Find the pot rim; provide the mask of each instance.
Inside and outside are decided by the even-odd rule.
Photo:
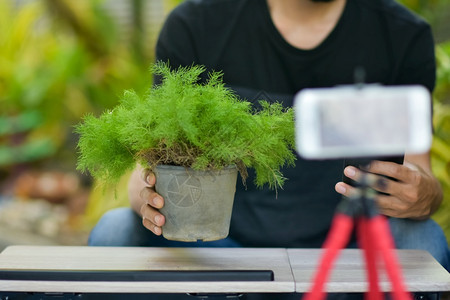
[[[196,171],[215,171],[226,170],[237,169],[237,166],[233,164],[219,169],[194,169],[190,167],[186,167],[180,166],[170,165],[160,164],[156,166],[156,169],[173,169],[177,170],[188,169]]]

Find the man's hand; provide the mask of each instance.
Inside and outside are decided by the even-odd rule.
[[[162,196],[157,193],[154,188],[156,181],[154,173],[138,167],[133,173],[130,179],[129,186],[129,196],[131,205],[135,211],[141,215],[142,217],[144,227],[145,227],[151,231],[156,235],[161,235],[162,231],[161,226],[163,226],[165,222],[165,217],[157,210],[164,206],[164,200]]]
[[[419,165],[407,161],[405,156],[405,165],[400,165],[392,162],[378,161],[374,161],[363,170],[350,166],[344,169],[344,175],[358,182],[362,179],[364,173],[367,174],[366,181],[375,190],[389,195],[377,195],[376,199],[380,213],[389,216],[400,218],[405,218],[424,219],[429,217],[439,206],[442,200],[442,192],[439,184],[435,177],[432,175],[430,170],[426,170]],[[335,187],[337,192],[346,196],[349,196],[356,192],[355,188],[342,182],[338,182]]]

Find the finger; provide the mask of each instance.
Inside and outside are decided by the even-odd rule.
[[[141,178],[149,187],[153,187],[154,186],[156,182],[156,178],[153,172],[149,169],[143,169],[141,173]]]
[[[378,209],[379,214],[389,217],[397,217],[397,218],[399,217],[396,211],[395,210],[387,209],[380,209],[382,208]]]
[[[364,172],[357,168],[352,166],[349,166],[344,169],[344,175],[349,178],[359,183],[366,185],[372,186],[376,185],[380,177],[374,174]]]
[[[408,213],[402,212],[396,211],[398,210],[390,209],[379,209],[379,214],[384,215],[388,217],[401,218],[408,218],[410,217]]]
[[[405,190],[408,188],[404,183],[386,178],[387,177],[374,175],[370,184],[370,187],[377,191],[378,192],[393,196],[399,201],[401,201],[400,198],[402,199],[406,198],[403,195]]]
[[[350,166],[344,169],[344,173],[347,177],[352,179],[357,182],[368,186],[379,192],[387,194],[395,194],[401,184],[398,182],[389,179],[383,176],[375,175],[377,174],[367,173],[362,171],[354,167]]]
[[[162,231],[161,227],[157,226],[148,220],[144,218],[143,219],[143,224],[147,229],[151,231],[156,235],[161,235]]]
[[[411,175],[412,169],[403,165],[397,163],[385,161],[375,161],[370,162],[369,166],[365,167],[364,170],[365,171],[393,178],[399,181],[406,182]]]
[[[390,216],[395,217],[401,217],[408,213],[409,208],[407,204],[402,201],[398,198],[393,196],[383,196],[381,195],[376,197],[376,202],[380,213]]]
[[[140,193],[141,198],[145,203],[150,205],[158,209],[162,208],[164,205],[164,201],[163,197],[162,197],[151,188],[143,188]]]
[[[343,182],[338,182],[335,186],[335,191],[338,193],[350,198],[359,196],[360,195],[360,191],[357,188],[353,187],[350,185]]]
[[[155,225],[160,227],[164,225],[165,223],[165,217],[157,210],[148,205],[143,205],[141,208],[140,212],[142,216],[143,220],[147,220]]]

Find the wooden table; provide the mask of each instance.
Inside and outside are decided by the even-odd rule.
[[[113,293],[281,293],[304,292],[308,289],[322,250],[318,249],[249,248],[155,248],[133,247],[89,247],[49,246],[9,246],[0,255],[0,270],[85,270],[89,271],[102,270],[263,270],[273,270],[274,281],[218,281],[208,282],[190,281],[176,282],[170,281],[126,282],[94,281],[96,282],[63,281],[0,280],[0,291],[19,292]],[[427,252],[418,250],[398,250],[398,256],[403,267],[406,283],[410,291],[450,291],[450,274],[431,257]],[[360,249],[345,249],[337,262],[327,287],[327,292],[365,292],[367,288]],[[391,290],[385,275],[381,275],[381,286],[384,291]]]
[[[62,292],[99,293],[232,293],[239,292],[248,293],[255,292],[282,293],[295,291],[295,286],[286,249],[219,248],[155,248],[133,247],[82,247],[34,246],[30,247],[22,246],[12,246],[5,249],[0,255],[0,269],[24,270],[28,269],[49,270],[265,270],[269,269],[274,271],[274,281],[248,282],[238,282],[234,281],[222,282],[169,282],[84,282],[50,281],[46,282],[38,281],[0,281],[0,290],[7,291]]]
[[[450,291],[450,275],[428,252],[421,250],[396,250],[399,262],[402,266],[403,276],[407,289],[412,292],[433,292]],[[326,290],[333,293],[358,292],[366,292],[368,288],[365,271],[363,267],[364,263],[362,256],[362,251],[358,249],[344,249],[336,262],[326,286]],[[296,285],[296,292],[303,292],[308,291],[311,278],[315,272],[322,251],[315,249],[287,249]],[[386,274],[382,272],[379,279],[380,288],[384,291],[391,291],[391,286]]]

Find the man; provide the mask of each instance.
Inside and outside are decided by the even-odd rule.
[[[286,106],[291,106],[294,94],[303,88],[326,87],[353,83],[355,69],[362,66],[366,73],[366,82],[390,85],[420,84],[433,91],[435,80],[434,47],[430,27],[422,20],[392,0],[345,0],[323,1],[301,0],[196,0],[184,2],[171,13],[162,29],[157,47],[157,59],[169,62],[173,68],[195,64],[205,65],[209,70],[221,70],[226,84],[249,102],[263,99],[282,102]],[[130,202],[134,212],[129,209],[120,209],[106,214],[93,231],[90,238],[90,245],[195,246],[297,247],[320,247],[326,237],[334,211],[342,196],[355,192],[352,187],[342,182],[343,160],[308,161],[298,158],[295,168],[283,170],[288,180],[276,199],[273,191],[256,189],[249,180],[247,189],[237,189],[229,237],[221,242],[182,244],[165,240],[159,236],[166,218],[157,210],[164,205],[164,199],[154,191],[155,177],[139,168],[133,173],[129,185]],[[397,247],[426,249],[448,268],[448,246],[441,229],[429,218],[442,202],[442,192],[438,182],[431,172],[429,153],[418,155],[404,155],[404,164],[382,161],[374,161],[363,169],[375,178],[373,188],[386,194],[378,195],[377,202],[381,213],[390,217],[390,224]],[[346,176],[356,180],[362,177],[363,170],[350,166],[343,171]]]

